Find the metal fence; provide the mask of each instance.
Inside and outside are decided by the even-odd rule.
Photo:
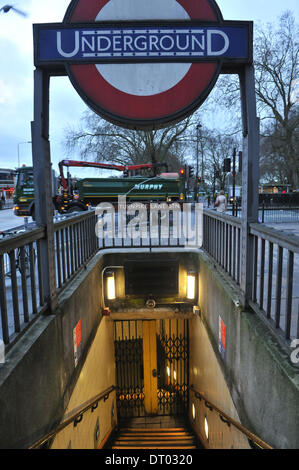
[[[203,248],[231,277],[239,286],[240,282],[241,239],[241,220],[232,216],[224,214],[219,215],[218,212],[210,210],[205,210],[203,217]]]
[[[133,209],[124,214],[122,210],[110,211],[104,214],[100,214],[96,231],[98,236],[100,249],[111,248],[149,248],[162,247],[177,248],[181,247],[198,248],[201,244],[201,240],[203,208],[201,204],[188,203],[158,204],[153,204],[148,206],[142,205],[142,210],[136,202]],[[139,217],[134,212],[135,208],[139,213]]]
[[[258,215],[260,223],[290,223],[299,222],[299,207],[270,207],[263,205],[259,207]],[[237,205],[233,205],[227,210],[233,215],[238,217],[242,217],[242,210],[241,206]]]
[[[44,228],[38,228],[21,234],[13,235],[6,239],[0,241],[0,307],[1,313],[2,335],[4,344],[10,343],[14,338],[28,324],[44,305],[45,302],[43,290],[43,284],[40,251],[40,242],[45,236],[45,232]]]
[[[286,340],[299,337],[299,237],[279,232],[278,230],[258,224],[250,224],[250,234],[254,239],[253,268],[254,267],[252,297],[251,295],[250,304],[255,311],[260,311],[276,329],[281,332]]]
[[[0,210],[11,209],[13,207],[14,203],[13,204],[13,199],[6,199],[5,201],[1,201],[0,199]]]
[[[94,210],[90,212],[70,217],[65,217],[54,224],[55,238],[55,252],[56,274],[56,286],[59,290],[70,281],[73,277],[90,259],[99,249],[98,240],[95,233],[95,229],[97,218]]]
[[[29,228],[12,235],[6,232],[6,236],[0,241],[0,301],[1,321],[0,336],[6,346],[14,344],[18,338],[42,311],[48,308],[44,285],[44,278],[41,251],[41,243],[47,234],[45,228]],[[56,272],[55,271],[57,294],[80,271],[98,250],[98,242],[95,232],[96,216],[94,210],[87,213],[61,219],[54,223],[55,239],[54,245]]]
[[[253,265],[252,292],[248,301],[253,310],[260,314],[275,331],[286,341],[299,337],[299,237],[284,233],[262,224],[250,224],[249,234],[254,240],[254,250],[251,261]],[[231,278],[236,284],[240,285],[241,240],[241,219],[209,210],[204,210],[203,248],[213,259]]]

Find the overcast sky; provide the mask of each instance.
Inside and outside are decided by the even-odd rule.
[[[12,11],[5,14],[0,11],[0,167],[13,168],[17,166],[19,158],[21,164],[31,165],[31,137],[30,124],[33,118],[33,69],[32,23],[38,23],[61,22],[70,0],[20,0],[13,5],[29,14],[26,19]],[[64,131],[66,127],[75,125],[87,108],[66,77],[51,78],[50,125],[51,155],[54,169],[58,161],[67,156],[62,145]],[[264,23],[275,21],[282,12],[288,9],[292,11],[299,21],[299,0],[293,0],[221,0],[217,1],[225,20],[251,20]],[[0,0],[0,8],[7,3]]]

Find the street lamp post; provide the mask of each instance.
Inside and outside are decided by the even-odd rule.
[[[19,142],[18,145],[18,167],[20,167],[20,145],[23,144],[30,144],[33,142],[29,141],[25,141],[23,142]]]
[[[196,158],[196,180],[198,180],[199,172],[199,136],[200,128],[202,127],[201,124],[199,124],[196,126],[197,132],[197,141]]]
[[[199,170],[199,146],[200,136],[201,138],[200,130],[202,127],[203,126],[199,123],[196,127],[197,131],[197,145],[196,164],[196,188],[198,184]],[[201,185],[203,185],[204,170],[203,169],[203,153],[202,142],[201,145]]]

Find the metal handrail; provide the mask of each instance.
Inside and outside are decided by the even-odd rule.
[[[93,412],[97,408],[98,402],[102,400],[106,401],[111,393],[117,388],[114,385],[92,398],[83,404],[79,407],[67,414],[63,421],[53,430],[41,438],[29,447],[29,449],[38,449],[46,442],[73,422],[75,427],[83,418],[83,414],[87,412],[91,408]]]
[[[250,225],[250,234],[259,236],[271,242],[279,245],[282,247],[294,252],[295,253],[299,253],[299,237],[293,234],[289,234],[284,232],[279,231],[272,227],[268,227],[262,224],[252,223]]]
[[[220,419],[224,422],[229,423],[235,427],[241,432],[246,435],[249,439],[259,447],[263,449],[274,449],[270,445],[261,439],[242,425],[228,415],[219,408],[213,403],[206,398],[202,393],[195,389],[195,388],[192,384],[190,388],[194,393],[196,398],[204,401],[206,406],[220,414],[219,415]]]
[[[233,216],[226,213],[219,212],[215,210],[211,209],[204,208],[203,214],[208,216],[214,219],[223,221],[224,222],[228,223],[233,226],[237,227],[241,227],[241,220]]]
[[[85,220],[87,216],[93,217],[91,216],[96,215],[96,211],[94,209],[90,209],[92,210],[85,211],[79,214],[69,213],[71,214],[65,214],[59,218],[60,219],[56,218],[54,220],[54,231],[56,231],[73,225],[77,223]]]
[[[17,234],[7,235],[2,239],[0,239],[0,255],[7,253],[13,250],[29,244],[45,237],[46,232],[44,227],[37,227],[39,228],[28,229],[22,232],[20,230]],[[8,230],[3,233],[8,232],[9,232]]]

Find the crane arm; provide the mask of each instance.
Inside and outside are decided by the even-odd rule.
[[[164,163],[150,164],[152,163],[133,165],[118,165],[105,163],[82,161],[67,160],[63,160],[58,163],[60,175],[62,185],[64,190],[67,190],[67,181],[64,176],[63,169],[64,166],[71,167],[89,167],[106,169],[111,170],[123,171],[127,170],[131,171],[143,169],[148,168],[154,168],[163,166],[167,168],[168,167],[166,163]]]

